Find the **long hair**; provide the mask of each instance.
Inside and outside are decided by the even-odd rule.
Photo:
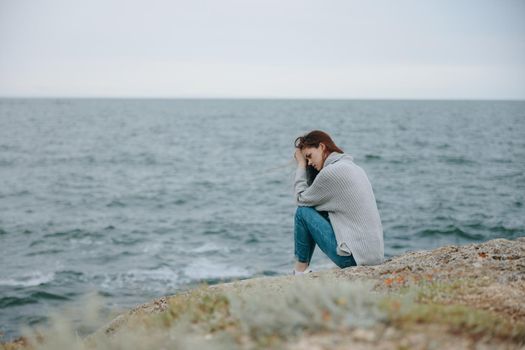
[[[314,130],[306,134],[297,138],[294,143],[296,148],[302,149],[304,148],[313,147],[318,148],[320,143],[324,144],[326,148],[323,155],[324,160],[332,152],[344,153],[344,151],[335,144],[331,137],[327,133],[320,130]],[[318,174],[317,170],[311,166],[306,167],[307,180],[307,184],[310,185]]]

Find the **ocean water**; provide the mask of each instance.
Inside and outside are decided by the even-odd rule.
[[[502,238],[511,239],[525,235],[525,102],[463,101],[242,100],[38,99],[0,99],[0,331],[8,339],[17,335],[21,326],[44,323],[49,312],[78,301],[85,293],[98,292],[108,308],[120,310],[206,282],[213,283],[256,276],[289,274],[293,264],[293,140],[311,129],[324,129],[367,173],[373,186],[384,228],[386,258],[409,251]],[[317,250],[311,263],[314,270],[336,267]]]

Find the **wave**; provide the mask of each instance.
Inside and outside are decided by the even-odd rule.
[[[489,228],[490,232],[496,232],[502,234],[508,235],[510,237],[515,236],[513,235],[520,236],[515,234],[521,234],[525,233],[525,228],[508,227],[503,225],[497,225]]]
[[[76,228],[78,229],[66,230],[68,231],[62,231],[46,234],[42,237],[47,238],[59,238],[63,237],[72,238],[76,238],[74,239],[89,237],[98,238],[102,238],[104,235],[100,233],[86,231],[81,229]]]
[[[124,237],[116,238],[111,238],[111,242],[116,245],[127,246],[134,246],[140,243],[142,243],[146,241],[146,239],[142,237],[138,237],[134,238],[126,236],[122,236]]]
[[[126,204],[118,200],[112,200],[111,202],[106,205],[106,207],[111,208],[122,208],[126,207]]]
[[[230,252],[230,248],[224,246],[220,246],[212,242],[206,242],[193,249],[191,249],[190,253],[208,253],[206,254],[215,253],[228,253]]]
[[[379,155],[371,154],[366,154],[365,156],[365,160],[379,160],[383,158]]]
[[[439,160],[446,163],[456,165],[471,165],[476,164],[476,162],[463,156],[441,156],[443,157],[439,157]]]
[[[17,198],[27,196],[32,194],[30,191],[26,190],[17,190],[13,192],[1,193],[0,194],[0,198],[9,198],[7,197]]]
[[[417,236],[421,237],[444,236],[453,236],[470,240],[482,240],[486,237],[483,234],[467,232],[458,227],[454,225],[449,225],[445,228],[431,229],[427,229],[417,232]]]
[[[184,275],[188,277],[192,281],[198,281],[214,279],[236,278],[249,277],[253,274],[246,269],[238,266],[229,266],[215,262],[204,258],[194,260],[187,266],[183,270]]]
[[[504,236],[505,237],[513,237],[517,234],[521,234],[525,233],[525,229],[517,227],[511,227],[507,225],[503,224],[493,225],[487,225],[480,222],[474,222],[476,223],[464,224],[460,225],[464,228],[468,228],[469,230],[484,231],[492,233],[496,233]]]
[[[0,298],[0,309],[19,306],[38,303],[43,300],[62,300],[60,301],[70,300],[68,297],[56,294],[43,291],[38,291],[30,294],[29,296],[23,297],[8,296]]]
[[[34,252],[30,252],[25,255],[25,256],[29,257],[33,256],[46,255],[51,255],[61,253],[65,251],[62,249],[58,249],[52,248],[54,249],[47,249],[39,251]]]
[[[11,278],[0,279],[0,285],[6,286],[17,287],[28,287],[37,286],[49,283],[55,279],[55,272],[47,273],[37,272],[32,273]]]
[[[31,298],[34,298],[38,300],[42,299],[49,300],[67,300],[71,299],[67,297],[62,295],[51,293],[42,291],[38,291],[36,292],[31,294]]]
[[[19,298],[20,297],[6,296],[8,297],[4,297],[0,298],[0,309],[30,304],[34,304],[38,302],[38,301],[33,298],[27,297],[23,298],[25,297]]]
[[[224,228],[207,228],[201,233],[204,235],[220,235],[227,234],[228,232],[228,230]]]
[[[389,244],[389,248],[394,249],[406,249],[410,247],[406,244],[398,243],[392,243],[394,244]]]
[[[179,287],[182,285],[179,272],[178,272],[167,266],[163,267],[150,269],[134,269],[118,273],[113,273],[95,276],[94,279],[101,279],[100,284],[104,292],[113,292],[118,289],[133,290],[142,290],[153,291],[156,293],[166,293],[166,288],[170,289]]]

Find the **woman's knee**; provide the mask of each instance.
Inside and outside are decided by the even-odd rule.
[[[314,211],[316,210],[312,207],[300,206],[298,206],[295,213],[295,218],[298,219],[302,219],[310,213],[311,213],[312,209]]]

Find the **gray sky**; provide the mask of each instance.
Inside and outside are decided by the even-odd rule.
[[[173,97],[381,98],[525,99],[525,0],[412,0],[357,1],[241,0],[200,1],[156,0],[141,1],[128,0],[0,0],[0,96]]]

